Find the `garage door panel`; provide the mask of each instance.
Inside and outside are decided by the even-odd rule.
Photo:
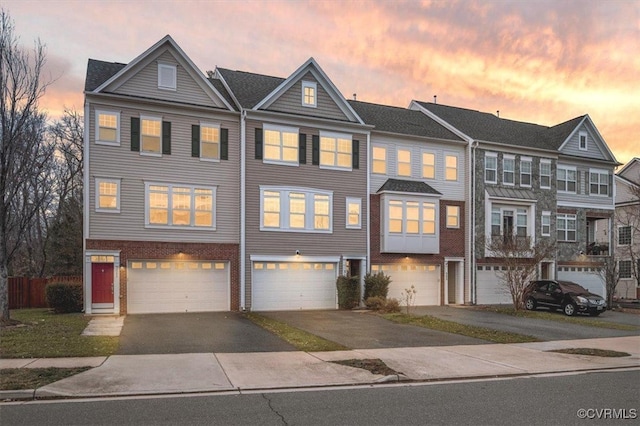
[[[477,304],[512,304],[512,299],[510,293],[501,278],[497,274],[497,272],[492,265],[487,267],[482,267],[482,270],[478,269],[476,272],[476,300]]]
[[[606,292],[606,287],[604,282],[600,276],[597,273],[590,270],[591,268],[578,268],[560,267],[558,270],[558,280],[564,280],[577,283],[591,292],[599,295],[605,298]],[[576,270],[581,269],[581,271]]]
[[[414,301],[414,305],[419,306],[440,305],[440,267],[437,265],[372,265],[372,272],[381,271],[390,276],[392,281],[389,286],[388,297],[397,299],[402,303],[404,300],[403,294],[404,290],[409,288],[414,285],[416,292]]]

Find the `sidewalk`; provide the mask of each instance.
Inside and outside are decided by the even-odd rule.
[[[142,395],[203,392],[260,390],[385,383],[409,380],[424,381],[582,371],[640,366],[640,336],[573,340],[515,344],[498,344],[359,350],[332,352],[210,353],[163,355],[116,355],[108,357],[43,359],[0,359],[0,368],[86,367],[96,367],[85,372],[36,389],[20,391],[0,391],[0,400],[31,399],[58,397],[88,397]],[[385,376],[375,375],[366,370],[340,365],[329,361],[378,358],[401,375]],[[631,353],[630,357],[615,358],[561,354],[546,351],[564,348],[595,348]]]

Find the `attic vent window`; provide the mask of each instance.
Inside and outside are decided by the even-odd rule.
[[[587,133],[585,132],[580,132],[579,135],[579,149],[582,150],[587,150]]]
[[[317,83],[313,82],[303,81],[302,84],[302,105],[308,107],[317,107]]]
[[[158,65],[158,88],[161,89],[172,90],[176,90],[177,86],[177,69],[176,65],[160,63]]]

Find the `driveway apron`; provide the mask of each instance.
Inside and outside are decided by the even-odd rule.
[[[130,315],[126,317],[120,338],[119,355],[207,353],[273,352],[295,351],[295,348],[273,334],[256,325],[237,312],[210,312],[208,313],[148,314]]]

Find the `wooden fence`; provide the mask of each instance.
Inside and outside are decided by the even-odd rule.
[[[15,277],[9,277],[9,309],[39,308],[44,308],[48,307],[46,300],[46,294],[45,289],[47,284],[54,282],[62,282],[83,283],[83,276],[73,276],[61,277],[39,278]]]

